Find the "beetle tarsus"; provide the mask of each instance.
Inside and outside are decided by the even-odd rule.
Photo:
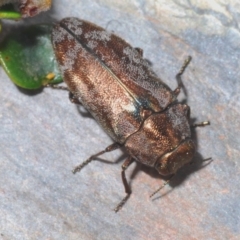
[[[95,155],[93,156],[92,156],[81,164],[76,167],[72,170],[73,174],[77,173],[78,172],[85,166],[89,163],[94,159]]]
[[[183,86],[181,77],[183,74],[185,70],[189,64],[192,58],[193,57],[189,56],[188,57],[184,62],[184,63],[181,68],[177,75],[176,74],[177,83],[178,81],[178,86],[174,91],[175,96],[179,96],[177,95],[179,94],[181,89]]]
[[[101,151],[98,153],[91,156],[85,161],[79,165],[75,167],[72,171],[74,174],[78,172],[85,166],[88,164],[97,157],[107,152],[109,152],[121,147],[121,145],[117,143],[112,143],[114,144],[109,145],[105,150]]]
[[[131,194],[132,193],[128,194],[127,194],[117,206],[114,210],[116,213],[120,210],[127,201]]]

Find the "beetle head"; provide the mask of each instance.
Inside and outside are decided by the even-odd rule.
[[[167,153],[160,158],[158,160],[155,165],[155,167],[159,173],[159,174],[164,175],[168,175],[176,173],[177,170],[187,163],[191,162],[195,152],[195,146],[192,140],[188,139],[181,143],[177,148],[172,151],[168,153]]]

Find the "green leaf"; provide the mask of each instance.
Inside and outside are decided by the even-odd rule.
[[[12,4],[9,4],[2,6],[0,12],[0,19],[12,19],[17,20],[21,18],[21,14],[19,12],[15,11],[13,6]]]
[[[7,11],[0,11],[0,18],[3,19],[12,19],[17,20],[21,18],[21,14],[19,12],[11,11],[13,12]]]
[[[52,25],[36,25],[26,28],[19,28],[14,30],[3,42],[0,47],[0,63],[3,67],[10,78],[14,83],[20,87],[27,89],[37,89],[42,87],[47,84],[52,82],[57,83],[62,82],[62,78],[58,68],[51,42],[51,33]]]

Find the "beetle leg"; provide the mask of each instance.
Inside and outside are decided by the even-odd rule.
[[[48,84],[44,86],[46,87],[50,87],[50,88],[64,90],[69,91],[69,89],[68,88],[64,86],[60,86],[56,84]]]
[[[56,84],[48,84],[44,87],[49,87],[55,89],[64,90],[69,91],[69,99],[71,103],[78,104],[82,105],[80,101],[79,102],[78,98],[76,98],[72,92],[70,92],[68,88],[64,86],[60,86]]]
[[[79,98],[75,97],[75,95],[71,92],[69,92],[69,99],[71,103],[82,105],[82,103],[77,99]]]
[[[185,60],[183,65],[180,70],[176,76],[177,84],[178,82],[178,87],[174,90],[174,94],[177,96],[180,92],[181,88],[183,87],[182,82],[181,76],[182,76],[185,70],[189,64],[192,58],[190,57],[192,56],[187,56],[189,57]]]
[[[77,172],[78,172],[85,166],[97,157],[107,152],[109,152],[117,149],[121,147],[122,146],[118,143],[114,143],[110,145],[105,149],[106,150],[101,151],[98,153],[91,156],[85,161],[79,165],[74,168],[72,172],[75,174]]]
[[[196,127],[203,127],[209,125],[210,125],[210,121],[205,121],[197,123],[196,123],[190,126],[193,127],[195,128]]]
[[[125,173],[126,170],[134,160],[132,157],[128,157],[124,162],[122,166],[122,173],[121,171],[122,181],[125,189],[125,193],[127,194],[117,206],[114,210],[116,212],[118,212],[123,206],[126,202],[130,196],[131,192],[131,189],[127,181]]]

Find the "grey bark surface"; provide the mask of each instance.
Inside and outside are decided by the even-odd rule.
[[[166,1],[162,0],[130,1],[89,0],[83,1],[53,0],[53,9],[33,19],[24,19],[24,24],[53,21],[72,16],[93,22],[115,33],[125,39],[133,46],[143,49],[144,58],[150,61],[156,74],[173,89],[177,86],[175,77],[187,56],[191,55],[193,59],[183,77],[184,88],[179,97],[191,107],[191,118],[198,121],[211,120],[211,127],[197,128],[194,135],[198,148],[193,164],[180,170],[171,183],[151,200],[149,195],[165,181],[155,170],[133,163],[126,172],[133,192],[129,200],[120,212],[116,214],[113,210],[125,195],[120,175],[122,162],[126,156],[120,149],[100,157],[110,164],[95,160],[76,175],[71,174],[72,168],[112,143],[110,139],[92,118],[82,116],[75,105],[71,104],[66,92],[48,89],[32,94],[22,91],[11,82],[4,71],[0,68],[0,216],[0,239],[117,239],[148,240],[165,239],[240,239],[240,162],[239,158],[240,154],[240,34],[239,30],[240,14],[240,5],[235,1]],[[214,161],[204,167],[202,160],[211,156]]]

